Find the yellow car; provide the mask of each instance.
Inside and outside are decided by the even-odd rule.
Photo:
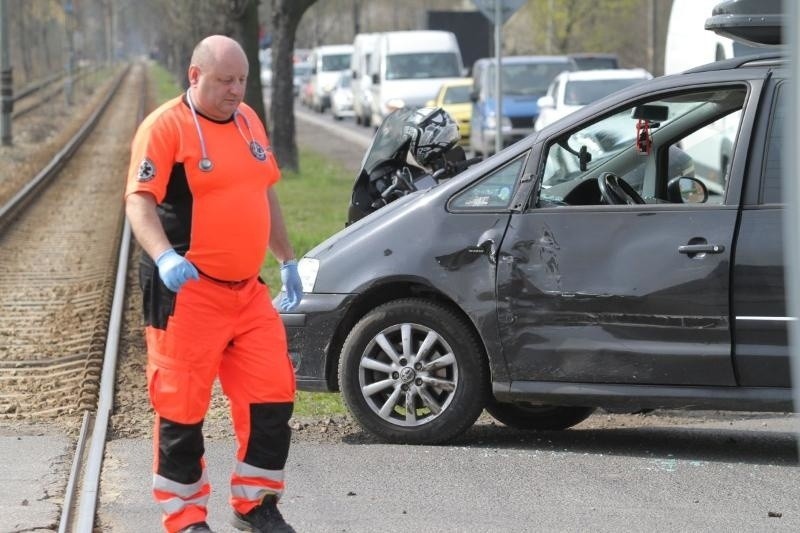
[[[470,94],[472,90],[472,78],[465,78],[463,79],[446,82],[441,86],[434,100],[428,102],[428,107],[441,107],[451,115],[453,119],[457,122],[461,139],[460,144],[465,145],[469,144],[470,126],[472,107],[472,102],[470,98]]]

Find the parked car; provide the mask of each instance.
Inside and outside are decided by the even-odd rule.
[[[306,49],[300,48],[302,49],[295,49],[293,53],[293,63],[307,63],[312,50],[310,49]]]
[[[377,49],[378,33],[362,33],[355,36],[353,44],[353,51],[350,68],[353,78],[352,88],[353,96],[353,105],[356,123],[369,127],[371,123],[371,109],[372,95],[371,91],[372,77],[370,69],[371,59]]]
[[[311,76],[301,83],[299,98],[301,104],[305,106],[310,108],[312,107],[314,86],[313,85]]]
[[[352,77],[349,72],[344,72],[337,81],[331,93],[331,111],[335,120],[340,120],[345,117],[354,117],[352,83]]]
[[[461,137],[460,144],[465,145],[469,144],[470,126],[472,107],[470,96],[472,89],[472,81],[470,77],[462,79],[443,83],[433,100],[429,101],[425,107],[442,107],[455,120],[458,125],[459,133]]]
[[[310,80],[312,65],[307,62],[298,62],[293,64],[293,90],[294,96],[299,96],[301,88]]]
[[[272,71],[272,60],[271,49],[268,48],[259,50],[260,74],[261,83],[263,88],[267,88],[271,87]]]
[[[486,155],[494,153],[496,145],[496,136],[501,135],[500,148],[511,145],[533,132],[534,123],[539,114],[538,99],[545,94],[550,83],[561,71],[577,70],[575,63],[568,56],[507,56],[502,58],[502,117],[497,117],[496,78],[496,59],[490,58],[479,59],[473,66],[473,92],[471,96],[474,105],[471,116],[470,145],[473,152],[480,155]]]
[[[538,130],[590,103],[600,99],[616,91],[645,80],[652,79],[652,75],[644,69],[615,69],[563,72],[557,76],[549,86],[546,94],[538,99],[539,115],[534,124],[534,130]]]
[[[312,66],[311,79],[312,90],[311,107],[321,113],[331,106],[330,96],[336,82],[342,73],[349,71],[353,47],[349,44],[343,45],[323,45],[314,48],[308,59]]]
[[[341,391],[349,410],[364,428],[386,440],[407,443],[447,442],[471,426],[484,408],[501,423],[524,429],[565,429],[579,423],[600,407],[621,412],[660,408],[789,411],[793,409],[788,346],[784,273],[781,157],[785,116],[792,96],[788,61],[778,51],[713,63],[679,75],[659,77],[625,89],[586,106],[431,189],[410,193],[348,226],[308,252],[299,264],[305,295],[296,310],[282,314],[300,390]],[[721,135],[714,124],[733,118],[737,121],[729,165],[703,168],[696,163],[704,150],[683,144],[684,138],[702,131],[708,138]],[[705,182],[719,186],[714,195]]]

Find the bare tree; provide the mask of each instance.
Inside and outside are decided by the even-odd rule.
[[[230,14],[234,23],[233,36],[244,48],[249,64],[249,71],[245,99],[246,103],[252,107],[267,126],[263,95],[263,91],[260,79],[260,66],[258,42],[259,38],[259,27],[258,8],[259,0],[229,0],[229,6]]]
[[[298,156],[295,138],[295,123],[293,109],[293,56],[295,35],[298,24],[304,13],[317,0],[272,0],[272,29],[273,33],[272,48],[272,92],[269,117],[271,125],[271,139],[274,152],[281,167],[294,170],[298,170]]]

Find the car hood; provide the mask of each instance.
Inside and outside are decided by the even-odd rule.
[[[308,252],[305,257],[323,260],[339,253],[346,253],[349,244],[359,241],[364,237],[379,233],[381,227],[393,223],[410,211],[408,207],[417,201],[427,193],[430,189],[409,194],[381,208],[331,236]]]

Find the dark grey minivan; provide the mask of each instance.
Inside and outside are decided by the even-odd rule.
[[[715,63],[682,74],[649,80],[584,108],[435,187],[402,197],[327,239],[299,261],[306,295],[296,310],[283,316],[301,390],[341,391],[355,418],[368,430],[389,441],[413,443],[446,442],[470,427],[483,409],[508,426],[531,429],[564,429],[579,423],[599,407],[634,411],[651,408],[702,408],[769,411],[792,410],[784,289],[780,160],[782,124],[788,101],[786,60],[777,52]]]

